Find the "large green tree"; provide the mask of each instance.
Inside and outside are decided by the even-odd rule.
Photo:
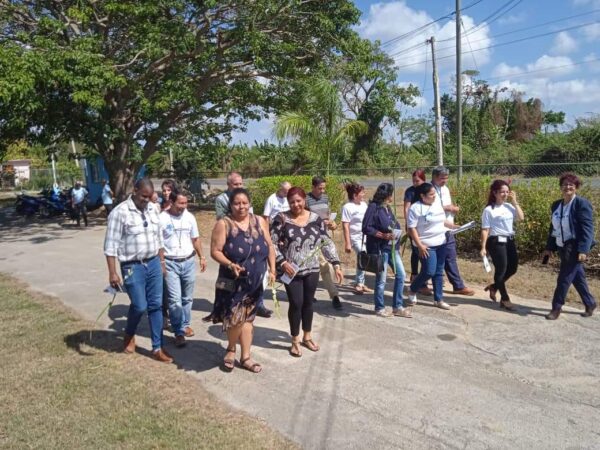
[[[122,197],[130,189],[136,173],[144,162],[161,147],[174,144],[196,146],[226,137],[233,129],[284,105],[289,91],[287,81],[310,74],[311,69],[338,50],[336,44],[354,34],[350,27],[358,20],[359,12],[349,0],[211,0],[205,1],[160,0],[0,0],[0,136],[25,135],[46,143],[74,138],[103,156],[116,195]]]
[[[376,148],[376,144],[381,137],[385,126],[399,126],[401,117],[400,106],[405,105],[415,106],[415,97],[419,95],[419,89],[412,85],[402,86],[398,83],[397,76],[398,72],[395,66],[394,60],[381,50],[378,42],[372,42],[356,36],[352,36],[342,44],[342,54],[337,58],[337,62],[334,66],[333,76],[339,88],[346,110],[352,114],[353,118],[365,122],[368,127],[367,132],[357,137],[353,147],[352,160],[356,161],[362,151],[372,155]]]
[[[314,164],[313,169],[323,171],[328,176],[335,162],[344,160],[347,155],[344,154],[357,137],[364,135],[368,130],[368,126],[364,121],[348,119],[344,116],[340,97],[335,85],[328,80],[322,78],[308,81],[300,90],[302,94],[300,103],[296,109],[284,112],[277,116],[275,127],[275,133],[278,139],[292,138],[309,155]]]

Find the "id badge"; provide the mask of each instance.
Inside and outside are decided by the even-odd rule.
[[[503,236],[498,236],[498,243],[506,243],[507,241],[507,237]]]

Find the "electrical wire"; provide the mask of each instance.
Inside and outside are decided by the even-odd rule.
[[[508,45],[551,35],[559,33],[559,32],[568,31],[593,25],[600,23],[600,21],[596,21],[587,23],[565,28],[553,31],[530,36],[510,41],[499,43],[473,50],[470,52],[463,52],[463,54],[481,51],[494,48]],[[423,60],[418,62],[417,62],[395,67],[398,69],[418,65],[423,63]],[[457,55],[453,54],[437,58],[439,60],[451,58],[455,57]],[[393,57],[396,55],[392,54],[387,56]]]
[[[416,33],[423,31],[432,25],[446,19],[449,19],[457,13],[454,11],[444,16],[443,16],[417,28],[395,37],[388,40],[380,44],[382,48],[391,44],[396,43]],[[466,6],[459,11],[463,12],[475,6],[485,0],[477,0]],[[511,0],[509,1],[515,1]]]
[[[473,61],[475,68],[477,71],[478,73],[479,71],[475,56],[471,43],[468,37],[468,35],[466,35],[464,36],[467,41],[470,51]],[[460,23],[461,21],[461,26],[464,30],[464,23],[461,18]]]

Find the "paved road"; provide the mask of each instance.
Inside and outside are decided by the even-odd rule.
[[[198,275],[193,316],[196,335],[185,349],[174,349],[171,337],[166,341],[180,369],[189,372],[191,382],[200,382],[219,399],[263,420],[307,449],[363,448],[469,448],[545,449],[552,448],[600,448],[600,394],[598,374],[600,367],[600,318],[583,319],[570,307],[556,323],[542,319],[549,305],[538,301],[513,298],[521,307],[518,314],[502,312],[479,292],[477,298],[447,297],[454,306],[450,313],[433,308],[425,300],[414,308],[414,319],[384,319],[373,316],[371,298],[348,295],[343,312],[333,312],[321,289],[318,293],[314,329],[323,351],[313,354],[305,350],[302,359],[289,357],[286,302],[282,302],[281,318],[256,320],[254,357],[264,365],[263,373],[255,375],[238,368],[228,375],[218,369],[226,345],[220,327],[201,324],[200,319],[210,308],[216,266],[211,263],[209,272]],[[55,224],[42,227],[11,219],[6,209],[0,211],[2,246],[0,270],[16,276],[42,292],[56,296],[87,319],[94,320],[109,299],[102,292],[107,276],[101,249],[104,230],[100,222],[86,230]],[[114,340],[120,339],[128,302],[122,297],[101,322],[101,333]],[[140,346],[149,350],[148,331],[144,321]]]

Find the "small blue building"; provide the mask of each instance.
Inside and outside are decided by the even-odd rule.
[[[98,156],[97,157],[87,158],[83,160],[86,183],[86,187],[89,193],[89,204],[94,205],[102,205],[102,200],[101,196],[103,187],[102,179],[109,180],[108,173],[105,167],[102,157]],[[143,177],[146,172],[146,167],[144,164],[137,175],[136,180]]]

